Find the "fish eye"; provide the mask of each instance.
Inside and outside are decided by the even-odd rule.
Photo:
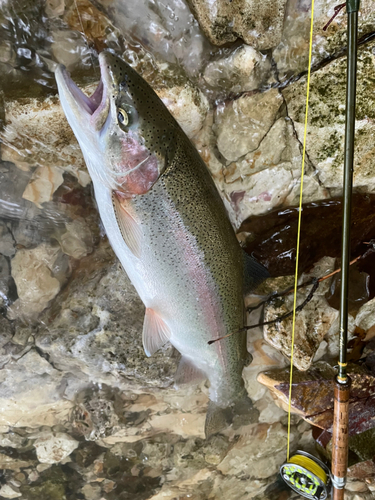
[[[121,108],[118,108],[118,112],[117,117],[119,123],[124,126],[127,126],[129,122],[129,118],[127,113]]]

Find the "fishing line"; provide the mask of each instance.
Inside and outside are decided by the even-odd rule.
[[[292,326],[292,336],[290,372],[289,391],[288,414],[287,454],[287,460],[289,460],[290,454],[290,438],[291,416],[291,403],[292,391],[293,369],[294,344],[295,334],[295,327],[296,311],[297,307],[296,302],[297,298],[298,278],[299,257],[302,209],[303,186],[306,145],[308,112],[309,96],[311,71],[312,51],[313,30],[314,8],[314,0],[311,1],[311,18],[310,33],[309,56],[307,82],[306,104],[303,146],[301,173],[300,194],[298,218],[297,243],[296,252],[295,282],[294,287],[293,315]]]

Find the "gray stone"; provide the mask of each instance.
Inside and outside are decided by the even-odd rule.
[[[244,44],[236,48],[228,54],[224,54],[224,56],[209,63],[204,70],[203,76],[206,82],[212,87],[216,89],[222,89],[228,92],[236,93],[253,90],[267,85],[274,81],[271,70],[271,64],[269,58],[252,47]]]
[[[324,283],[321,289],[317,290],[311,300],[306,304],[302,310],[296,313],[293,363],[300,370],[306,371],[310,367],[324,337],[330,334],[333,325],[338,317],[338,311],[329,306],[324,296],[330,283]],[[289,358],[291,354],[292,344],[292,316],[279,322],[264,326],[264,338],[271,345]],[[267,305],[265,309],[264,322],[271,321],[293,310],[293,293],[277,299],[274,304]],[[301,280],[306,281],[310,276],[321,277],[333,270],[334,259],[324,257],[314,268],[310,275],[303,276]],[[297,296],[297,307],[306,298],[308,291],[298,291]]]
[[[340,58],[313,73],[311,79],[306,151],[309,159],[321,184],[329,190],[331,196],[339,196],[342,190],[343,160],[343,143],[345,118],[346,59]],[[375,45],[372,41],[358,51],[358,73],[356,127],[356,144],[353,186],[363,192],[374,192],[372,142],[370,138],[374,135],[373,121],[375,105],[374,94],[371,87],[375,68],[373,50]],[[302,78],[297,82],[290,85],[282,91],[287,105],[288,113],[294,124],[299,141],[303,142],[306,89],[306,79]]]
[[[34,249],[25,249],[19,250],[11,262],[12,274],[17,287],[18,299],[17,304],[13,306],[13,315],[16,310],[23,316],[31,317],[41,312],[58,293],[61,285],[58,279],[52,276],[52,270],[55,262],[59,255],[60,249],[46,244],[43,244]]]
[[[42,434],[42,435],[35,440],[34,445],[39,462],[45,464],[57,464],[67,457],[78,447],[79,443],[66,433],[47,434]]]
[[[287,5],[282,37],[280,43],[273,52],[273,58],[276,63],[280,80],[307,70],[308,61],[311,15],[310,3],[302,2],[298,0],[290,0]],[[312,49],[312,63],[314,67],[334,54],[340,53],[345,47],[347,43],[346,38],[347,23],[345,9],[339,14],[330,26],[327,31],[322,31],[325,25],[334,14],[334,6],[329,0],[316,0],[314,10],[313,40]],[[375,25],[374,2],[371,0],[361,5],[358,26],[359,38],[374,31]]]
[[[217,137],[217,147],[226,160],[231,161],[235,161],[257,148],[275,121],[278,112],[283,102],[282,95],[275,88],[263,93],[257,93],[253,95],[245,95],[239,99],[231,102],[226,107],[218,107],[216,114],[214,127]]]
[[[10,231],[9,230],[6,224],[1,224],[0,222],[0,253],[5,256],[10,257],[14,255],[15,251],[15,242]]]
[[[242,38],[246,43],[260,50],[265,50],[275,46],[280,42],[282,31],[285,10],[286,0],[279,0],[275,1],[267,0],[261,3],[251,0],[240,0],[232,2],[226,2],[221,0],[214,3],[204,0],[187,0],[197,18],[202,30],[211,42],[216,45],[222,45],[226,43],[235,41],[238,37]]]

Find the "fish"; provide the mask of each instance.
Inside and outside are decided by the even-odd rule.
[[[149,84],[130,66],[111,52],[104,51],[99,54],[100,81],[96,90],[89,98],[73,81],[64,66],[59,65],[55,73],[61,105],[80,146],[92,180],[99,213],[110,243],[146,308],[142,336],[145,355],[150,356],[169,341],[182,355],[175,377],[176,386],[209,378],[209,401],[205,425],[206,436],[217,433],[231,422],[236,413],[251,413],[252,404],[247,394],[241,372],[249,360],[246,344],[246,332],[241,332],[209,345],[208,341],[217,339],[245,327],[244,294],[270,275],[265,268],[241,249],[225,207],[206,165],[188,138]]]

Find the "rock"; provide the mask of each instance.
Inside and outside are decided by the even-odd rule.
[[[75,270],[74,277],[68,284],[55,307],[47,310],[40,318],[41,323],[36,343],[43,352],[48,353],[50,360],[58,362],[59,368],[75,374],[78,380],[87,384],[89,378],[94,381],[112,386],[116,380],[119,388],[123,382],[123,388],[129,387],[129,382],[153,387],[166,387],[172,383],[177,362],[177,358],[171,358],[172,347],[167,345],[151,358],[146,358],[141,341],[141,334],[144,317],[144,307],[129,280],[118,263],[114,263],[114,255],[107,241],[102,240],[100,246],[90,255],[80,260]],[[68,398],[75,398],[77,388],[72,385]]]
[[[65,8],[65,4],[64,0],[48,0],[45,7],[45,11],[48,17],[52,18],[61,16],[64,12]]]
[[[194,137],[202,128],[209,107],[207,99],[200,90],[189,82],[182,86],[174,86],[170,88],[166,87],[157,90],[158,95],[162,100],[189,138]]]
[[[63,170],[58,167],[48,167],[46,166],[41,168],[40,167],[35,170],[32,177],[23,194],[23,198],[36,204],[40,208],[42,208],[41,204],[48,201],[52,200],[53,194],[63,182]]]
[[[87,484],[81,490],[83,495],[86,500],[100,500],[101,496],[101,488],[99,485],[95,485]]]
[[[224,179],[224,189],[229,197],[236,212],[236,225],[239,226],[249,217],[263,213],[277,206],[293,204],[297,190],[299,195],[301,160],[300,145],[296,137],[293,124],[289,118],[283,116],[274,123],[261,140],[257,147],[236,161],[231,163],[223,169]],[[307,166],[304,184],[305,188],[304,195],[305,202],[314,201],[325,198],[327,194],[315,179],[312,171]],[[274,181],[271,185],[269,181],[271,176]],[[275,143],[279,145],[278,149],[274,147]],[[235,132],[237,124],[233,126]],[[257,138],[257,132],[253,137]]]
[[[366,331],[370,330],[375,324],[375,299],[372,299],[363,305],[356,315],[355,320],[355,325],[362,329]]]
[[[5,224],[0,224],[0,252],[3,256],[10,257],[14,255],[15,251],[15,243],[11,233],[8,228]],[[0,274],[1,276],[1,272],[0,270]]]
[[[292,407],[292,411],[298,415],[305,416],[323,411],[328,407],[333,407],[333,379],[335,372],[332,367],[325,362],[317,362],[310,370],[303,372],[293,370]],[[269,370],[258,375],[258,382],[265,385],[271,392],[277,404],[286,411],[288,410],[289,386],[289,368],[274,370]],[[317,391],[318,386],[320,388],[318,393]]]
[[[296,0],[291,0],[287,5],[281,41],[272,53],[277,66],[279,78],[283,81],[293,75],[307,70],[311,19],[311,11],[310,6]],[[345,9],[339,14],[330,26],[326,32],[322,30],[334,13],[334,7],[328,0],[320,0],[315,3],[312,52],[312,61],[313,67],[317,67],[326,59],[333,55],[342,55],[346,46],[346,35],[347,25]],[[373,32],[375,28],[374,2],[370,0],[367,4],[361,5],[359,20],[359,39],[363,39],[365,35]]]
[[[235,443],[218,467],[221,473],[235,475],[237,480],[247,476],[261,479],[269,477],[276,473],[285,459],[285,450],[287,439],[286,431],[279,422],[271,425],[265,424],[259,424],[251,426],[246,434],[240,437],[239,441]]]
[[[311,77],[309,111],[306,152],[316,172],[317,177],[324,187],[330,190],[330,196],[339,196],[342,190],[343,154],[342,149],[345,119],[345,110],[346,62],[342,57],[314,72]],[[375,45],[373,41],[367,44],[359,50],[358,63],[358,81],[357,94],[355,167],[353,181],[353,187],[367,193],[373,193],[375,189],[372,173],[372,147],[368,137],[373,135],[372,118],[374,114],[373,94],[365,82],[372,79],[375,72],[373,49]],[[282,92],[286,102],[289,117],[293,120],[298,139],[302,142],[304,127],[304,117],[306,90],[306,79],[303,77],[297,82],[287,86]]]
[[[221,45],[226,43],[235,41],[238,37],[242,38],[247,44],[252,46],[259,50],[265,50],[277,45],[281,38],[286,2],[285,0],[279,0],[276,2],[267,1],[260,4],[251,0],[242,0],[232,3],[227,3],[221,0],[214,5],[205,0],[187,0],[192,9],[203,31],[212,44]]]
[[[290,207],[286,210],[282,207],[263,215],[253,216],[243,222],[239,229],[239,236],[246,251],[260,261],[274,277],[292,275],[295,271],[295,246],[297,238],[298,207]],[[303,204],[303,217],[301,230],[299,264],[299,272],[308,272],[316,262],[326,256],[340,258],[341,252],[342,198],[332,198],[324,201]],[[351,250],[353,256],[358,256],[368,249],[363,247],[363,242],[371,239],[374,232],[373,219],[367,216],[375,209],[375,195],[353,193],[352,202],[354,208],[352,218],[351,241],[352,245]],[[349,302],[358,302],[358,294],[351,295],[351,291],[356,289],[355,283],[359,280],[358,274],[353,275],[350,271]],[[367,264],[363,263],[362,267],[351,266],[370,274],[374,264],[369,260]],[[277,286],[277,291],[287,287]]]
[[[245,95],[234,101],[232,101],[226,106],[221,106],[217,108],[215,119],[214,130],[217,136],[217,147],[226,160],[231,161],[236,161],[241,157],[256,149],[275,121],[278,112],[282,104],[283,100],[281,95],[277,89],[271,89],[263,93],[258,93],[249,96]]]
[[[0,491],[0,495],[1,497],[11,499],[21,497],[22,495],[18,489],[13,486],[8,484],[5,484],[1,486]]]
[[[325,362],[317,362],[311,369],[306,372],[293,371],[292,400],[291,404],[292,412],[302,416],[306,420],[314,425],[332,433],[333,417],[333,394],[335,370]],[[352,365],[348,369],[352,382],[349,409],[349,432],[350,436],[360,435],[366,431],[371,432],[375,425],[375,378],[364,367]],[[269,388],[278,405],[287,411],[289,396],[289,369],[267,371],[258,375],[258,381]]]
[[[45,464],[57,464],[67,457],[78,447],[79,443],[66,433],[57,433],[55,434],[51,434],[37,438],[34,444],[39,462]]]
[[[0,305],[5,304],[9,299],[8,294],[9,290],[10,278],[10,267],[7,259],[2,255],[0,255]]]
[[[21,168],[25,168],[25,165],[44,167],[37,170],[35,181],[37,185],[37,194],[32,197],[32,185],[26,192],[27,199],[38,199],[38,193],[43,190],[43,182],[47,187],[47,192],[51,191],[51,186],[57,186],[61,184],[61,172],[66,171],[75,176],[83,185],[87,185],[90,180],[85,167],[80,149],[67,122],[57,97],[51,97],[46,99],[26,99],[18,101],[8,101],[5,106],[5,126],[0,132],[0,140],[6,145],[12,145],[14,151],[19,157],[12,160]],[[4,161],[3,148],[2,150],[2,158]],[[45,201],[45,196],[41,198]]]
[[[203,77],[208,84],[215,89],[222,89],[228,92],[238,93],[253,90],[270,83],[274,80],[271,74],[271,64],[268,57],[249,46],[244,44],[236,48],[227,55],[209,63],[204,70]]]
[[[34,249],[25,249],[19,250],[11,262],[12,276],[16,283],[19,300],[18,306],[21,313],[27,316],[31,316],[39,313],[45,309],[51,300],[56,296],[60,289],[60,281],[52,275],[53,266],[59,255],[60,249],[43,243],[38,247]]]
[[[174,64],[178,63],[179,67],[183,67],[188,75],[197,75],[204,61],[204,51],[209,45],[202,34],[197,23],[186,2],[177,2],[168,1],[158,5],[157,10],[146,0],[142,0],[136,5],[115,0],[110,5],[102,0],[98,2],[113,26],[111,30],[107,29],[105,35],[105,43],[110,43],[112,37],[108,37],[108,31],[112,33],[114,25],[118,29],[123,39],[122,33],[126,33],[127,40],[137,40],[142,39],[142,46],[129,42],[125,56],[129,55],[133,59],[152,54],[153,59]],[[76,14],[75,30],[81,30],[79,20]],[[88,17],[94,26],[98,22],[88,13]],[[121,46],[125,41],[121,40],[119,44]],[[89,9],[85,6],[86,13]],[[94,28],[89,27],[89,32]]]
[[[84,37],[78,31],[58,30],[52,33],[53,42],[52,49],[54,57],[58,63],[65,65],[69,72],[77,68],[90,65],[92,62],[90,50]],[[80,32],[82,29],[80,26]]]
[[[93,236],[86,221],[77,219],[72,222],[65,223],[66,230],[67,231],[57,237],[61,247],[61,249],[65,254],[77,259],[81,259],[93,251]]]
[[[360,493],[368,492],[368,488],[366,484],[360,481],[353,481],[349,480],[347,483],[345,488],[349,491],[354,492],[362,492]]]
[[[348,478],[356,480],[362,480],[366,479],[375,478],[375,464],[373,460],[366,460],[368,461],[358,463],[348,467]]]
[[[338,311],[329,306],[324,296],[327,291],[323,285],[321,289],[318,288],[313,297],[304,307],[302,310],[296,313],[295,324],[294,350],[293,363],[299,370],[307,370],[311,365],[323,338],[333,329],[332,325],[338,316]],[[264,337],[267,342],[275,348],[281,351],[285,356],[290,357],[292,345],[292,324],[293,320],[292,315],[287,318],[279,322],[264,326]],[[270,303],[265,306],[264,321],[267,322],[282,316],[293,310],[293,295],[292,293],[282,298],[280,297],[276,299],[274,304]],[[324,276],[333,270],[334,259],[325,259],[324,266],[321,262],[309,276],[302,277],[302,281],[306,281],[313,276],[318,277]],[[297,292],[297,306],[303,302],[307,295],[307,291],[303,293]]]

